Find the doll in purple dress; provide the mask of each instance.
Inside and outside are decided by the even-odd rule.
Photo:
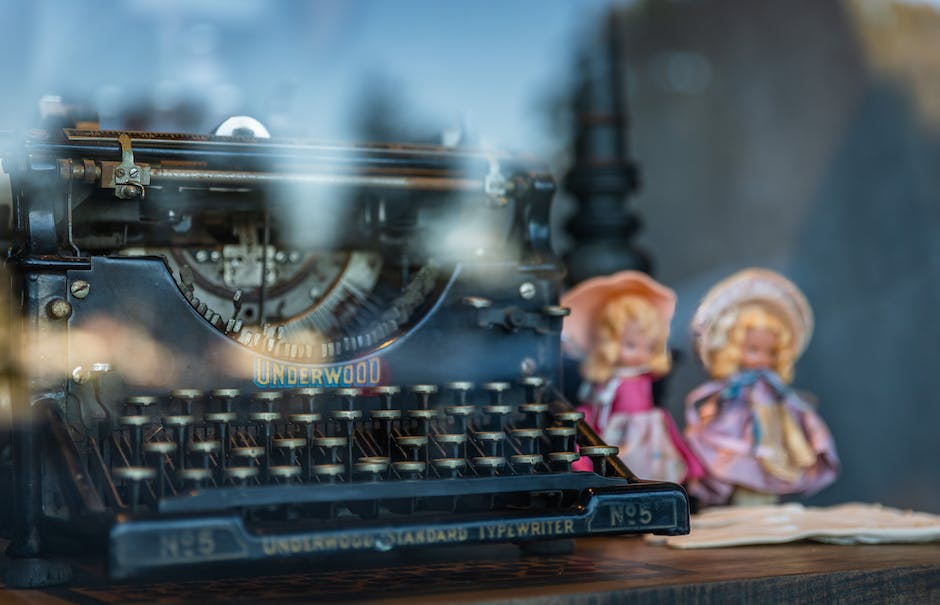
[[[838,474],[839,462],[831,433],[812,405],[790,388],[795,360],[806,347],[813,329],[812,311],[801,291],[783,276],[768,270],[748,268],[715,285],[698,307],[692,323],[696,352],[713,379],[689,393],[686,403],[686,440],[705,467],[705,477],[691,483],[688,490],[705,504],[755,504],[776,502],[782,495],[810,495],[829,485]]]
[[[702,468],[683,440],[668,410],[654,406],[651,382],[669,372],[670,358],[666,345],[670,322],[675,306],[675,293],[640,272],[625,271],[613,275],[587,280],[566,294],[560,302],[572,310],[564,325],[563,336],[567,350],[581,352],[581,373],[584,380],[579,395],[584,419],[607,443],[620,447],[620,457],[634,473],[643,478],[677,482],[702,476]],[[583,458],[574,465],[575,470],[591,470],[591,460]]]

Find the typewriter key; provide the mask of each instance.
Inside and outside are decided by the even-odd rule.
[[[420,478],[426,471],[426,463],[418,461],[399,461],[392,464],[395,471],[402,480],[415,480]]]
[[[270,467],[269,472],[274,481],[278,483],[288,483],[296,481],[301,475],[302,471],[302,467],[295,465],[279,465]]]
[[[536,445],[537,441],[542,435],[542,431],[537,428],[521,428],[510,431],[512,435],[517,441],[522,454],[536,454]]]
[[[420,396],[428,396],[426,397],[420,397],[420,399],[426,402],[428,397],[438,391],[438,386],[431,384],[416,384],[409,387],[410,391]]]
[[[354,470],[357,474],[367,476],[370,481],[378,480],[380,475],[388,470],[390,462],[388,457],[361,457],[354,466]]]
[[[377,409],[370,411],[370,418],[377,421],[393,421],[401,417],[401,411],[393,409]]]
[[[314,414],[318,416],[317,420],[319,420],[319,415],[316,411],[316,399],[324,394],[325,390],[326,389],[314,387],[308,387],[304,388],[298,388],[292,392],[293,396],[300,400],[302,403],[302,410],[308,414]]]
[[[271,410],[274,403],[282,398],[282,393],[278,391],[258,391],[253,396],[253,400],[266,406],[266,409]]]
[[[169,441],[152,441],[144,444],[142,449],[146,455],[154,460],[158,477],[158,494],[161,498],[165,493],[165,484],[164,473],[168,456],[177,449],[176,443]]]
[[[537,430],[542,429],[544,422],[544,415],[548,412],[549,408],[548,404],[538,403],[524,403],[519,405],[519,411],[526,416],[526,424],[531,427]]]
[[[543,459],[541,455],[537,454],[520,454],[516,455],[513,455],[510,459],[513,466],[520,474],[525,474],[533,472],[535,466],[541,463]]]
[[[310,481],[312,477],[311,469],[313,461],[312,446],[312,442],[314,435],[314,424],[320,420],[320,414],[316,413],[299,413],[297,414],[290,414],[288,418],[291,423],[300,427],[305,441],[305,454],[303,458],[303,464],[305,480]]]
[[[511,388],[510,382],[487,382],[482,385],[482,388],[490,393],[491,403],[494,405],[502,405],[502,394]]]
[[[143,433],[143,426],[151,422],[151,417],[140,415],[131,415],[129,416],[122,416],[118,418],[119,425],[130,431],[131,455],[131,466],[135,467],[140,466],[141,461]]]
[[[566,423],[573,428],[576,423],[584,419],[584,413],[579,411],[567,411],[565,412],[561,412],[554,414],[554,419],[559,422]]]
[[[550,437],[553,451],[560,452],[571,452],[574,448],[574,438],[576,434],[576,429],[569,427],[550,427],[545,429],[545,433]]]
[[[361,390],[357,388],[341,388],[335,390],[335,394],[342,399],[343,403],[342,410],[347,412],[356,411],[355,401],[361,394]],[[357,419],[361,416],[361,412],[359,412]]]
[[[205,414],[204,418],[207,422],[227,424],[235,422],[237,419],[237,412],[211,412]]]
[[[506,434],[501,431],[484,431],[473,434],[474,439],[478,442],[485,457],[498,457],[506,438]]]
[[[493,475],[506,464],[506,459],[501,456],[485,456],[483,457],[474,457],[472,460],[474,467],[486,475]]]
[[[224,474],[227,480],[234,485],[246,486],[248,480],[258,477],[259,471],[257,466],[243,467],[235,467],[229,467],[225,469]]]
[[[304,427],[312,425],[321,419],[320,413],[305,413],[295,413],[289,414],[288,419],[290,422]]]
[[[580,454],[591,459],[594,472],[602,476],[606,476],[607,466],[607,458],[610,456],[615,456],[619,453],[619,448],[615,446],[584,446],[580,448]]]
[[[581,455],[576,452],[552,452],[547,455],[548,460],[556,471],[565,472],[571,472],[571,465],[575,462],[580,459]]]
[[[526,394],[526,403],[541,403],[541,399],[542,391],[547,381],[542,376],[525,376],[519,382],[524,387]]]
[[[191,415],[175,415],[163,417],[163,421],[164,425],[173,429],[178,448],[176,463],[180,469],[185,467],[185,448],[190,438],[190,427],[195,423],[195,418]]]
[[[197,465],[206,470],[210,469],[212,456],[214,454],[218,454],[221,450],[221,445],[219,441],[214,440],[192,441],[188,447],[190,453],[196,455],[199,460],[197,461],[202,463]]]
[[[474,383],[466,381],[458,381],[456,382],[451,382],[446,385],[446,388],[452,391],[455,396],[455,404],[459,406],[467,405],[467,395],[474,387]]]
[[[431,409],[411,409],[406,411],[407,417],[414,419],[424,421],[429,421],[437,416],[437,410]]]
[[[361,419],[363,414],[361,410],[334,410],[330,412],[330,417],[334,420],[341,423],[350,423],[355,421]]]
[[[180,406],[180,415],[192,415],[194,402],[203,396],[203,392],[197,389],[176,389],[169,392],[170,400],[179,402]]]
[[[462,458],[441,458],[432,461],[433,466],[437,469],[442,478],[454,478],[458,477],[458,473],[466,467],[467,461]]]
[[[434,436],[434,440],[438,443],[446,458],[459,458],[464,457],[464,453],[461,451],[466,442],[467,438],[466,434],[461,433],[459,434],[438,434]]]
[[[230,449],[230,454],[234,459],[243,461],[243,464],[237,466],[257,467],[260,460],[265,459],[266,451],[264,447],[256,446],[246,446],[244,447],[238,447]]]
[[[239,389],[229,388],[217,389],[210,391],[209,397],[223,401],[230,401],[240,396],[240,392]]]
[[[273,447],[282,452],[283,457],[287,464],[294,465],[297,461],[296,451],[307,446],[307,440],[304,438],[278,438],[273,440]]]
[[[385,437],[384,452],[389,455],[392,450],[392,435],[394,422],[400,418],[401,414],[401,410],[387,409],[383,408],[370,411],[370,417],[374,424],[379,426]]]
[[[154,479],[158,473],[154,469],[146,467],[118,467],[112,470],[113,476],[118,479],[130,484],[130,492],[129,505],[132,511],[138,509],[140,505],[140,500],[141,482]]]
[[[346,447],[349,441],[346,437],[335,437],[319,437],[312,439],[312,446],[323,448],[326,453],[326,458],[327,464],[333,465],[339,462],[338,449]]]
[[[400,435],[395,438],[397,445],[402,448],[405,453],[406,460],[417,461],[421,461],[421,451],[427,451],[428,441],[428,437],[419,435]]]
[[[208,412],[204,417],[205,421],[214,425],[215,436],[221,446],[219,458],[219,467],[224,470],[229,447],[229,425],[236,422],[237,418],[237,414],[232,411]]]
[[[345,471],[345,466],[341,464],[318,464],[313,467],[314,474],[320,482],[327,483],[333,483],[337,477],[341,476]]]
[[[473,415],[475,411],[475,406],[469,405],[457,405],[455,406],[447,406],[444,410],[447,415],[451,416],[454,427],[453,432],[458,433],[467,433],[469,417]]]
[[[395,396],[399,394],[401,390],[400,387],[392,385],[385,385],[381,386],[374,387],[374,391],[380,398],[381,404],[381,408],[385,410],[391,410],[393,406],[393,400]]]
[[[158,398],[154,396],[132,396],[127,398],[125,405],[129,408],[133,408],[133,415],[142,415],[145,409],[155,405],[158,403]]]
[[[490,420],[489,425],[490,429],[494,431],[504,431],[506,424],[506,419],[512,412],[512,407],[508,405],[486,405],[482,407],[482,411],[489,416]]]
[[[260,425],[261,439],[263,445],[265,456],[264,465],[266,470],[270,463],[272,447],[273,429],[273,423],[281,419],[280,412],[265,410],[267,411],[255,412],[248,414],[249,420]],[[265,405],[269,405],[276,399],[258,399],[265,402]],[[266,393],[260,393],[256,395],[268,394]]]
[[[211,479],[213,473],[207,468],[188,468],[180,470],[178,474],[180,480],[184,486],[188,486],[194,488],[204,487]]]

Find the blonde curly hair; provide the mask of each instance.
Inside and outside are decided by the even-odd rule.
[[[613,298],[602,306],[594,322],[594,340],[590,351],[581,366],[582,376],[588,381],[598,383],[604,382],[612,377],[617,366],[620,355],[621,343],[624,332],[631,323],[640,328],[643,334],[654,343],[654,353],[648,365],[651,373],[657,376],[664,375],[670,371],[671,359],[666,348],[669,326],[655,306],[648,300],[641,296],[630,294]]]
[[[732,324],[727,332],[725,344],[709,352],[707,367],[714,378],[724,379],[738,372],[741,368],[742,350],[748,329],[761,329],[768,330],[776,336],[774,363],[772,368],[785,383],[790,383],[793,378],[796,355],[792,333],[786,322],[765,306],[753,303],[743,306],[737,310]]]

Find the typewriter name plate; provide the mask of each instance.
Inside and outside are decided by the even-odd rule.
[[[396,548],[435,545],[555,539],[583,535],[640,531],[673,530],[678,522],[678,493],[672,498],[664,498],[662,493],[650,498],[641,493],[599,494],[580,512],[550,516],[510,516],[480,521],[440,520],[423,523],[419,521],[363,527],[267,535],[249,531],[238,516],[179,520],[170,525],[164,522],[133,521],[115,526],[111,533],[112,554],[111,570],[115,577],[131,577],[139,570],[199,563],[245,560],[259,560],[351,551],[388,551]]]

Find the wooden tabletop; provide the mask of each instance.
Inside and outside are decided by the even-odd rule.
[[[34,591],[4,591],[0,601],[49,604],[79,603],[84,605],[138,603],[182,604],[251,603],[332,603],[367,602],[388,604],[455,603],[534,603],[602,605],[608,603],[774,603],[940,603],[940,544],[843,546],[809,543],[684,551],[644,543],[640,537],[580,539],[573,554],[564,556],[521,556],[514,546],[432,549],[391,553],[356,560],[315,560],[281,574],[221,576],[214,579],[109,585],[84,570],[69,587]]]

